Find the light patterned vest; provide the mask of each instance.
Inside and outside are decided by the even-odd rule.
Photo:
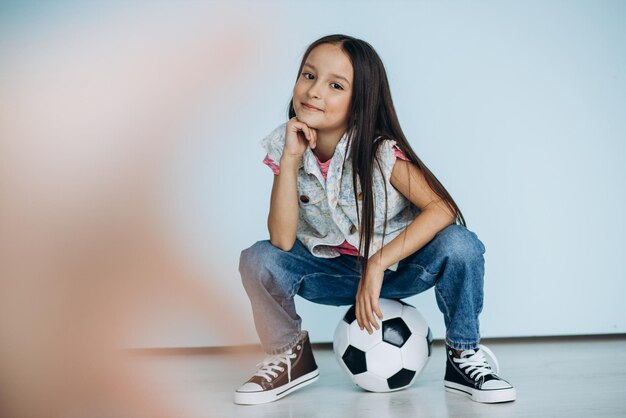
[[[317,257],[328,258],[339,257],[340,253],[329,247],[340,245],[345,241],[358,248],[359,236],[356,204],[352,182],[352,164],[348,154],[344,165],[344,156],[349,152],[347,131],[339,141],[330,162],[326,182],[323,177],[316,158],[311,149],[307,147],[298,171],[297,180],[299,215],[296,237]],[[373,170],[374,212],[374,230],[369,253],[370,257],[401,233],[415,218],[421,211],[391,185],[390,181],[392,170],[396,160],[394,146],[397,142],[387,138],[379,147],[379,156],[382,167],[382,174],[376,163]],[[287,121],[277,127],[260,142],[270,159],[279,164],[284,147]],[[387,225],[383,244],[383,229],[385,213],[385,198],[384,183],[387,189]],[[395,271],[399,263],[395,263],[389,269]],[[361,192],[360,185],[357,177],[358,196]],[[359,216],[362,212],[362,204],[359,200]]]

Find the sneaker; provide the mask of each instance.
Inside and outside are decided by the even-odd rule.
[[[301,331],[300,337],[295,346],[281,354],[267,356],[262,362],[257,364],[259,370],[234,393],[234,404],[260,404],[275,401],[295,391],[316,381],[319,377],[319,371],[313,355],[307,331]]]
[[[516,400],[516,390],[511,384],[497,375],[499,368],[495,355],[486,347],[481,345],[475,350],[466,350],[457,355],[454,349],[446,345],[447,355],[446,371],[444,381],[446,391],[467,395],[475,402],[490,403],[507,402]],[[485,358],[485,353],[495,362],[495,372]]]

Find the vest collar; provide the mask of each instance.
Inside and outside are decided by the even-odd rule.
[[[323,186],[325,182],[319,167],[318,161],[311,148],[307,147],[303,155],[303,159],[302,166],[306,173],[315,175]],[[347,151],[348,139],[347,129],[337,144],[328,169],[328,177],[330,177],[331,173],[336,171],[336,165],[338,164],[343,165],[344,157]]]

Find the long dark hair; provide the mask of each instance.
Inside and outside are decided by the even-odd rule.
[[[357,194],[357,176],[361,186],[363,208],[359,231],[359,249],[364,249],[363,256],[359,256],[364,276],[366,271],[370,244],[374,228],[374,201],[372,175],[375,163],[382,174],[382,166],[378,156],[378,149],[384,139],[393,139],[408,158],[423,174],[428,184],[445,203],[455,216],[455,222],[466,226],[462,213],[448,192],[434,175],[419,158],[413,150],[402,131],[393,104],[386,72],[381,59],[370,44],[362,40],[344,34],[333,34],[321,38],[313,42],[306,50],[301,61],[297,79],[310,52],[318,45],[327,43],[337,45],[349,56],[354,70],[354,75],[351,106],[348,127],[350,146],[350,156],[353,166],[353,182],[358,219],[359,214]],[[296,116],[292,97],[288,109],[289,120]],[[387,207],[385,207],[385,219],[383,233],[383,246],[387,223]],[[385,200],[387,200],[387,192],[385,184]]]

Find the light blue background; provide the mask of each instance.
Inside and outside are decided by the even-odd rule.
[[[257,343],[249,301],[243,289],[237,269],[239,251],[268,236],[266,224],[273,173],[261,161],[265,155],[258,141],[286,119],[286,108],[302,54],[310,42],[329,33],[344,33],[364,39],[374,46],[385,64],[401,125],[417,154],[445,186],[460,207],[470,228],[486,245],[485,305],[481,319],[482,337],[494,337],[626,333],[626,257],[624,213],[626,209],[626,3],[622,1],[478,1],[418,2],[388,1],[279,2],[240,2],[242,17],[254,18],[259,35],[258,49],[246,59],[235,80],[227,80],[229,95],[219,98],[225,114],[217,123],[200,109],[181,135],[164,191],[164,218],[173,239],[189,261],[201,267],[209,280],[216,280],[234,306],[240,306],[251,321],[236,341],[207,329],[202,319],[174,310],[137,335],[136,346],[195,346]],[[335,325],[347,308],[316,305],[297,297],[297,308],[314,342],[331,341]],[[406,300],[417,306],[429,322],[435,338],[442,338],[445,330],[432,290]],[[220,20],[221,3],[213,3],[206,20],[209,25]],[[216,100],[207,100],[207,110]]]
[[[192,235],[202,241],[206,231],[223,242],[224,281],[237,290],[242,309],[249,309],[249,301],[241,290],[236,267],[239,251],[257,240],[267,239],[266,221],[273,173],[260,162],[264,155],[257,141],[286,119],[285,111],[301,55],[308,44],[324,34],[340,32],[363,38],[373,45],[386,65],[394,102],[403,128],[414,149],[454,197],[469,225],[486,245],[485,305],[481,319],[482,337],[618,333],[626,332],[626,258],[624,213],[626,208],[626,2],[521,2],[475,2],[344,2],[314,3],[309,7],[283,6],[271,22],[276,34],[271,44],[263,46],[258,62],[249,67],[249,79],[240,80],[246,87],[232,120],[206,131],[206,135],[222,139],[211,144],[212,152],[225,152],[225,165],[204,166],[207,152],[190,152],[200,170],[194,184],[182,190],[181,202],[193,200],[205,214],[185,222],[194,223]],[[316,305],[298,297],[296,306],[313,341],[331,341],[333,329],[346,308]],[[408,300],[419,308],[430,323],[436,338],[442,338],[445,330],[432,290]],[[235,205],[218,205],[209,197],[209,191],[228,197]]]

